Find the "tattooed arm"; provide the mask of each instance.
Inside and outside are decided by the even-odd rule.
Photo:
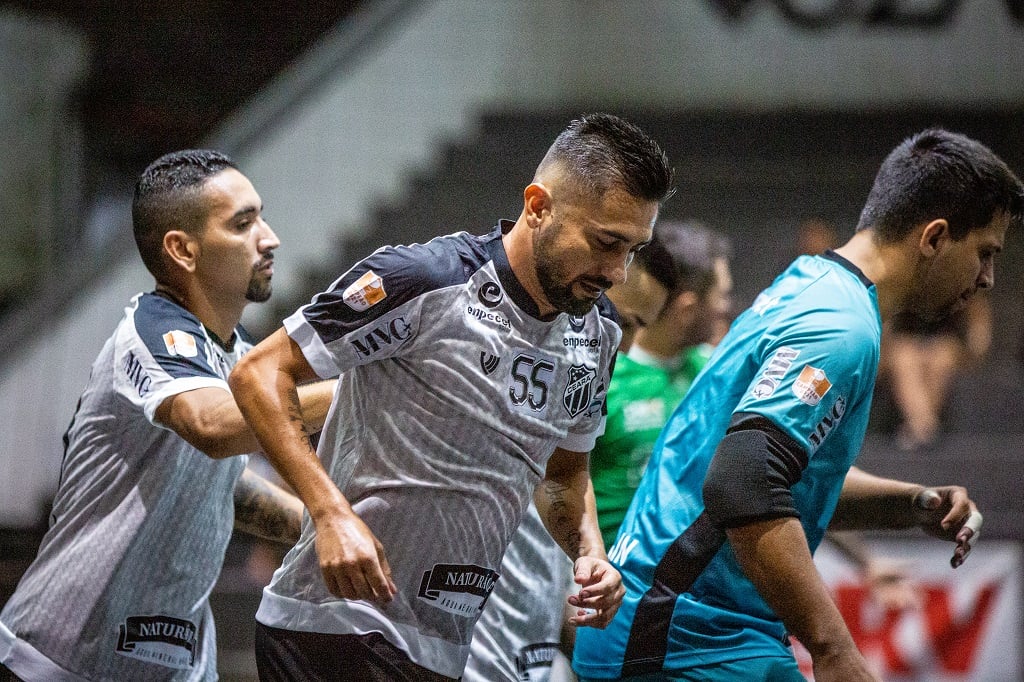
[[[158,423],[165,425],[199,450],[216,459],[259,451],[259,443],[244,419],[231,393],[216,387],[206,387],[168,396],[157,409],[155,416]],[[322,427],[331,403],[337,381],[333,380],[317,381],[296,388],[301,407],[298,412],[304,433],[308,435],[318,432]]]
[[[621,602],[624,593],[619,572],[608,562],[597,521],[596,506],[588,468],[588,454],[556,449],[548,462],[544,478],[535,490],[534,501],[542,521],[552,537],[574,562],[574,581],[581,586],[579,594],[570,596],[569,604],[577,608],[575,615],[569,619],[570,624],[603,628],[611,621]]]
[[[235,487],[234,496],[235,518],[235,528],[242,531],[264,539],[289,545],[294,544],[299,538],[303,508],[300,499],[247,468],[243,472]]]
[[[352,509],[345,497],[331,479],[313,449],[305,432],[297,385],[315,378],[315,374],[302,352],[282,328],[254,347],[236,366],[228,379],[239,408],[252,429],[270,462],[296,493],[308,511],[316,529],[316,549],[327,588],[338,597],[389,602],[396,591],[382,545]]]

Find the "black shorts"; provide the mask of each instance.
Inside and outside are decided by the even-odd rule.
[[[327,634],[295,631],[270,627],[256,622],[255,651],[260,682],[324,682],[328,681],[375,682],[454,682],[455,678],[446,677],[413,663],[406,654],[388,641],[379,633],[360,635]]]

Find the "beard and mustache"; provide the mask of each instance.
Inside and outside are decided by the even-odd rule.
[[[560,311],[576,316],[582,316],[591,310],[597,301],[597,297],[577,296],[573,291],[574,284],[581,283],[604,290],[610,288],[613,283],[603,277],[576,278],[565,281],[563,269],[560,265],[562,257],[554,241],[554,236],[562,230],[562,225],[552,225],[549,229],[538,235],[535,242],[535,258],[538,280],[544,294],[550,304]]]
[[[262,261],[253,267],[253,272],[249,282],[245,296],[246,300],[251,302],[260,303],[267,301],[272,296],[272,290],[271,275],[263,274],[262,269],[273,262],[272,259]]]

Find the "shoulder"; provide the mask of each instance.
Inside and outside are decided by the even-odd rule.
[[[458,233],[433,239],[425,243],[382,247],[360,261],[331,285],[330,289],[313,300],[331,307],[340,299],[356,316],[373,308],[371,316],[397,307],[426,293],[443,288],[463,284],[490,259],[484,239],[465,233]]]
[[[176,303],[158,295],[148,293],[137,296],[129,310],[135,332],[148,348],[153,350],[179,343],[189,344],[188,336],[197,342],[201,343],[205,336],[201,323],[193,314]]]
[[[372,254],[360,263],[359,269],[379,271],[389,279],[399,285],[403,284],[425,290],[465,283],[472,274],[486,263],[490,258],[485,247],[486,242],[467,233],[459,233],[433,239],[426,243],[383,247]]]

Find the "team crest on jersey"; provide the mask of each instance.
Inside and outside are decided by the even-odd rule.
[[[343,294],[343,300],[352,309],[358,311],[364,311],[387,297],[382,278],[370,270],[346,288]]]
[[[823,370],[809,365],[805,365],[798,376],[794,381],[792,391],[801,402],[811,406],[817,406],[825,395],[830,389],[832,385]]]
[[[572,365],[568,371],[568,382],[563,397],[563,404],[570,417],[575,417],[590,405],[593,392],[593,383],[598,373],[594,369],[583,365]]]
[[[418,593],[418,598],[440,609],[459,616],[476,617],[481,611],[499,576],[498,572],[476,565],[435,564],[432,569],[424,571]]]
[[[129,616],[118,627],[119,632],[115,650],[120,655],[176,669],[188,669],[193,666],[198,642],[198,627],[190,621],[168,616],[156,615],[154,616]]]
[[[183,357],[196,357],[198,353],[197,345],[194,337],[190,334],[180,330],[173,330],[166,333],[162,337],[168,352],[172,355],[179,355]]]

